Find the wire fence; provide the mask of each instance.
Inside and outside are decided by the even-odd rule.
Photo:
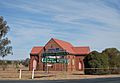
[[[66,78],[70,76],[74,76],[72,77],[78,76],[85,73],[83,72],[86,70],[90,71],[88,70],[103,70],[110,71],[111,70],[118,71],[119,73],[116,74],[120,75],[120,69],[120,68],[84,68],[83,71],[63,71],[65,70],[61,71],[48,71],[50,72],[42,71],[34,71],[34,74],[33,71],[29,71],[29,68],[27,67],[15,68],[17,67],[8,67],[4,70],[3,71],[2,67],[0,67],[0,79],[33,79],[33,78],[37,79],[41,79],[42,78],[46,79],[49,78],[47,79],[52,78]]]

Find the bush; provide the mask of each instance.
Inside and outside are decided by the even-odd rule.
[[[85,74],[120,74],[120,52],[115,48],[109,48],[105,49],[102,53],[96,52],[98,51],[93,51],[85,57],[84,61],[85,67]]]
[[[20,62],[22,62],[22,66],[23,65],[26,67],[30,66],[29,65],[30,58],[29,60],[29,58],[25,58],[27,59]]]
[[[119,74],[120,72],[120,54],[119,50],[118,50],[115,48],[109,48],[105,49],[102,53],[102,54],[106,54],[108,57],[109,67],[111,74]]]
[[[110,72],[107,72],[108,66],[108,59],[106,55],[102,55],[102,54],[96,51],[94,51],[92,52],[86,56],[84,60],[85,66],[85,74],[95,74],[93,75],[100,74],[98,75],[103,74],[107,74]]]
[[[4,72],[7,67],[8,66],[6,61],[1,61],[1,65]]]
[[[7,63],[8,64],[12,64],[12,61],[8,60]]]

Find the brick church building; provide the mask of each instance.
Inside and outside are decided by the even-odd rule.
[[[36,70],[45,71],[47,69],[49,69],[49,71],[66,71],[64,70],[69,71],[84,71],[84,64],[83,60],[86,55],[90,53],[90,48],[86,46],[82,47],[80,46],[76,47],[71,44],[68,42],[61,40],[53,38],[51,38],[47,43],[45,46],[39,46],[33,47],[30,53],[30,58],[29,69],[30,71],[34,69],[33,68]],[[66,53],[64,56],[64,54],[54,55],[61,52]],[[44,54],[46,53],[48,54],[44,56],[42,55]],[[52,53],[54,54],[51,55],[51,53]],[[50,56],[47,55],[49,55],[50,53]],[[46,58],[48,59],[43,59]],[[52,60],[54,61],[49,61]]]

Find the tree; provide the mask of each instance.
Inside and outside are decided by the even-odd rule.
[[[85,74],[109,74],[109,73],[113,74],[117,74],[118,73],[119,75],[120,71],[120,51],[115,48],[108,48],[104,50],[103,49],[102,53],[96,52],[98,51],[93,51],[85,57],[84,61],[85,65]]]
[[[30,59],[28,58],[26,58],[26,59],[22,61],[22,65],[24,65],[26,67],[30,66],[29,65],[29,63]]]
[[[105,49],[102,53],[102,54],[106,54],[108,57],[109,67],[111,71],[109,72],[114,73],[120,73],[120,51],[115,48],[109,48]]]
[[[2,16],[0,16],[0,56],[3,58],[9,54],[12,54],[12,46],[9,46],[9,45],[11,42],[7,37],[6,35],[10,29],[9,26],[8,27],[6,20],[5,22]],[[4,62],[4,64],[5,64],[5,63]]]
[[[106,55],[105,54],[103,55],[100,53],[96,51],[92,51],[91,53],[86,56],[84,60],[86,70],[85,68],[85,74],[105,74],[109,72],[105,72],[108,70],[106,70],[108,67],[108,59]]]
[[[12,46],[8,46],[11,42],[6,36],[6,35],[8,32],[10,28],[9,27],[7,24],[6,20],[5,22],[2,16],[0,16],[0,56],[3,57],[7,56],[8,54],[12,54]]]

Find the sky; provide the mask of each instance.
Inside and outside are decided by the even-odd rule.
[[[114,47],[120,50],[120,0],[0,0],[0,16],[3,16],[10,28],[10,31],[8,32],[7,37],[11,40],[11,44],[13,48],[13,55],[8,55],[10,56],[5,57],[5,59],[10,59],[15,60],[24,59],[28,58],[31,50],[33,46],[44,46],[51,38],[55,38],[70,42],[71,43],[75,46],[89,46],[91,50],[91,51],[95,50],[100,52],[106,48],[109,48]]]

